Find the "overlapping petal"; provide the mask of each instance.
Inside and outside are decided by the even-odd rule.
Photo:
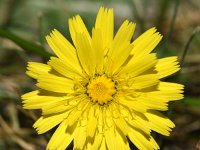
[[[73,64],[74,69],[75,68],[79,68],[80,67],[79,64],[75,49],[70,43],[59,31],[55,30],[49,35],[51,36],[46,36],[46,39],[49,45],[54,52],[59,58],[67,63],[69,63]]]
[[[113,74],[117,72],[120,67],[121,66],[124,64],[130,54],[131,50],[132,50],[132,46],[130,43],[130,41],[133,35],[135,27],[135,24],[127,20],[123,22],[123,23],[119,29],[116,34],[109,50],[108,49],[108,53],[106,65],[106,73],[109,74]]]
[[[114,18],[113,9],[109,9],[101,7],[99,10],[98,14],[97,15],[95,25],[95,29],[101,30],[100,31],[103,38],[103,41],[101,43],[103,47],[103,50],[108,49],[109,49],[111,43],[113,39],[114,29]]]
[[[95,61],[96,63],[95,56],[95,50],[94,52],[91,46],[91,44],[87,37],[85,33],[77,33],[76,35],[76,39],[77,43],[76,45],[78,57],[82,67],[87,74],[91,76],[93,76],[95,72]]]
[[[151,129],[159,133],[164,135],[169,136],[170,132],[168,131],[171,131],[171,128],[175,127],[174,123],[169,119],[157,111],[152,111],[154,110],[150,111],[146,113],[145,112],[145,116],[148,118],[149,122],[149,125]]]
[[[91,42],[91,37],[82,19],[79,15],[77,15],[74,17],[69,19],[68,21],[69,25],[69,29],[71,36],[72,39],[75,46],[76,46],[78,41],[77,40],[77,34],[81,34],[80,33],[85,35],[88,41]]]
[[[51,69],[51,67],[45,64],[34,62],[29,62],[27,66],[27,70],[29,71],[26,71],[26,74],[35,79],[37,79],[39,75],[45,74],[49,72]]]
[[[77,124],[74,124],[71,126],[66,125],[68,124],[68,120],[65,119],[59,126],[51,138],[47,146],[47,150],[63,149],[64,150],[71,142],[73,140],[76,129]],[[58,139],[59,136],[59,141]]]
[[[67,98],[66,96],[64,97],[60,97],[65,95],[59,94],[55,95],[54,93],[52,94],[48,93],[50,92],[39,90],[38,90],[31,92],[27,93],[22,96],[23,102],[23,107],[27,109],[41,109],[45,106],[47,106],[53,103],[59,102],[60,101],[64,101],[62,100]]]
[[[160,78],[163,78],[172,74],[180,70],[180,66],[178,64],[177,59],[179,59],[175,56],[173,57],[168,57],[160,59],[159,59],[157,64],[156,65],[156,71],[158,71],[158,74]]]
[[[133,44],[133,50],[132,48],[131,54],[135,56],[148,54],[149,53],[155,48],[162,38],[162,37],[158,32],[157,33],[155,28],[152,28],[150,29],[145,32],[134,41],[133,40],[132,46]]]
[[[58,76],[51,74],[44,74],[46,75],[41,75],[38,77],[38,81],[37,86],[42,89],[49,91],[61,93],[73,93],[74,91],[74,81],[70,79],[64,77]]]

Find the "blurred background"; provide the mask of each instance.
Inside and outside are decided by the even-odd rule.
[[[77,14],[81,15],[90,32],[91,31],[98,10],[100,6],[110,7],[114,7],[115,15],[115,32],[125,18],[137,23],[136,32],[133,38],[134,39],[149,28],[155,26],[164,36],[163,40],[155,50],[159,57],[178,55],[183,70],[165,80],[181,83],[185,85],[185,99],[175,102],[169,106],[169,111],[165,114],[175,122],[176,127],[171,133],[171,137],[166,137],[154,134],[155,139],[157,140],[162,150],[200,150],[200,0],[41,0],[0,0],[0,150],[43,150],[53,131],[41,135],[37,135],[36,131],[31,127],[41,113],[38,111],[26,110],[22,109],[20,95],[35,89],[35,81],[25,75],[27,61],[46,62],[52,53],[46,43],[45,36],[50,33],[52,29],[56,28],[60,31],[70,40],[67,21],[69,17]],[[137,149],[131,144],[132,150]]]

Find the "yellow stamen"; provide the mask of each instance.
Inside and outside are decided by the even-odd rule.
[[[89,95],[89,96],[93,102],[97,102],[102,105],[105,104],[113,99],[113,95],[116,91],[115,89],[115,85],[113,81],[112,83],[112,80],[104,76],[99,76],[89,82],[88,86],[87,87],[87,92]]]

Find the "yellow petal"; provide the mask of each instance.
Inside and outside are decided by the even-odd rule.
[[[28,62],[27,69],[29,71],[26,71],[26,74],[35,79],[37,79],[39,75],[45,74],[49,72],[51,69],[51,67],[45,64],[34,62]]]
[[[159,149],[159,147],[152,137],[148,135],[147,135],[141,131],[132,129],[131,132],[129,132],[128,136],[131,141],[136,145],[138,149],[145,150],[150,150]]]
[[[104,39],[103,37],[100,29],[93,29],[92,32],[92,48],[94,52],[95,58],[96,73],[99,74],[103,74],[103,69],[104,53],[105,49],[104,48],[102,42],[103,44],[103,39]]]
[[[133,47],[131,54],[135,56],[138,55],[142,55],[150,53],[157,45],[160,41],[162,38],[162,37],[158,32],[157,33],[155,28],[152,28],[148,30],[140,36],[132,43]]]
[[[38,83],[36,85],[39,87],[48,91],[56,92],[61,93],[73,93],[74,91],[74,82],[72,80],[62,77],[57,76],[52,74],[48,74],[44,75],[40,75],[38,78]]]
[[[149,97],[156,98],[161,98],[159,99],[166,102],[174,100],[179,100],[183,98],[183,90],[184,86],[180,84],[167,82],[160,82],[158,86],[158,91],[149,92],[148,95]]]
[[[140,121],[136,120],[128,120],[127,123],[129,123],[129,128],[132,128],[141,130],[147,134],[151,135],[150,134],[150,129],[147,124],[147,123],[143,121],[142,123],[144,123],[146,124],[142,124],[142,125],[141,127],[141,122]]]
[[[55,103],[59,101],[62,101],[63,100],[62,95],[54,95],[54,93],[50,94],[46,94],[46,92],[37,90],[36,91],[30,92],[25,94],[21,97],[23,101],[23,107],[26,109],[40,109],[45,106],[50,105],[53,103]]]
[[[115,123],[116,127],[118,127],[124,135],[128,135],[127,134],[129,130],[129,128],[125,120],[123,119],[125,118],[120,117],[116,119],[113,119]]]
[[[109,75],[110,73],[114,74],[119,68],[127,59],[129,55],[132,48],[131,44],[130,46],[130,41],[133,35],[135,27],[135,24],[126,20],[121,26],[118,31],[114,39],[110,49],[108,53],[107,72]]]
[[[62,74],[62,75],[72,79],[74,79],[78,77],[81,78],[79,77],[83,76],[81,67],[79,66],[75,66],[73,62],[67,61],[67,62],[62,60],[55,57],[51,57],[51,60],[48,62],[49,66],[50,66],[59,73]]]
[[[157,62],[156,56],[153,52],[152,54],[150,54],[139,56],[133,56],[130,60],[123,68],[119,74],[124,74],[124,73],[129,75],[130,77],[134,77],[139,75],[152,68],[154,68]]]
[[[157,64],[156,65],[156,71],[158,71],[158,74],[160,78],[163,78],[172,74],[180,70],[180,66],[178,65],[177,58],[176,56],[172,56],[174,57],[170,57],[159,59]]]
[[[120,105],[118,105],[119,111],[121,115],[121,117],[125,118],[129,118],[131,115],[130,111],[125,107],[124,107]]]
[[[117,145],[117,149],[122,150],[130,150],[129,144],[127,139],[125,135],[121,132],[116,131],[115,138],[115,144]]]
[[[74,124],[76,122],[78,122],[82,114],[88,106],[89,103],[88,100],[83,99],[79,99],[80,103],[72,110],[67,118],[68,124],[70,126]]]
[[[146,74],[148,75],[143,75],[136,77],[135,77],[131,79],[131,84],[133,84],[129,87],[132,89],[141,89],[153,86],[158,84],[159,82],[157,74]]]
[[[33,127],[36,128],[36,129],[39,135],[40,134],[44,133],[51,129],[57,125],[61,122],[62,122],[66,115],[66,113],[62,113],[64,114],[59,114],[51,116],[45,117],[43,116],[38,119],[34,124]]]
[[[74,138],[74,149],[78,149],[82,150],[85,144],[86,140],[86,127],[84,127],[80,126],[76,128],[76,132]]]
[[[92,106],[89,111],[88,117],[87,130],[87,136],[91,137],[92,139],[95,134],[95,133],[97,126],[97,118],[95,118],[95,116],[94,111],[95,111],[93,106]]]
[[[110,150],[108,147],[107,149],[106,143],[106,141],[104,137],[102,139],[101,145],[99,149],[100,150],[108,150],[109,149]]]
[[[173,91],[177,93],[183,93],[184,85],[176,83],[164,82],[160,82],[158,88],[160,91],[166,91],[173,92]]]
[[[85,26],[84,22],[83,21],[79,15],[76,16],[68,20],[69,25],[69,29],[71,36],[71,37],[73,41],[74,45],[78,45],[76,44],[78,43],[76,38],[77,34],[82,33],[84,33],[88,41],[91,42],[91,38],[89,33],[86,27]]]
[[[138,97],[138,100],[142,103],[147,107],[149,108],[147,109],[152,109],[164,111],[168,110],[168,103],[167,105],[166,101],[159,100],[161,99],[157,97],[158,98],[154,98],[146,96],[140,96],[142,97]]]
[[[60,32],[55,29],[54,29],[50,35],[51,36],[46,36],[46,39],[49,45],[56,55],[62,60],[67,63],[71,63],[70,62],[77,68],[79,67],[79,63],[77,57],[76,51],[75,49],[70,43]]]
[[[99,147],[103,145],[100,145],[104,142],[102,142],[103,136],[103,134],[96,132],[94,140],[94,143],[90,144],[91,146],[91,150],[97,150],[101,148]],[[105,140],[104,143],[105,145]]]
[[[112,112],[111,108],[107,107],[108,108],[103,107],[105,108],[102,108],[102,115],[103,119],[102,117],[103,121],[103,124],[101,125],[103,125],[105,129],[112,127],[113,127],[114,123],[112,116]]]
[[[73,124],[73,126],[67,126],[67,120],[64,120],[59,126],[55,132],[54,133],[49,142],[47,146],[47,150],[64,149],[70,144],[74,137],[74,135],[77,124]]]
[[[156,111],[147,111],[149,112],[145,113],[145,115],[148,119],[149,121],[149,125],[151,129],[159,133],[164,135],[169,136],[170,132],[168,132],[172,130],[170,129],[175,127],[175,126],[173,122],[169,119],[160,113]]]
[[[116,150],[117,148],[117,144],[116,146],[115,142],[113,142],[113,139],[115,139],[115,131],[113,130],[116,130],[112,127],[113,128],[110,128],[104,132],[105,136],[106,144],[109,150]]]
[[[121,45],[122,42],[126,42],[129,41],[129,43],[133,35],[135,28],[136,24],[132,22],[130,22],[127,20],[125,20],[118,30],[114,38],[114,40],[112,45],[113,47],[116,43],[118,46]],[[114,49],[110,51],[114,53],[113,50],[114,52]]]
[[[77,103],[77,99],[73,96],[69,97],[62,97],[55,102],[47,105],[43,105],[42,109],[42,113],[44,116],[53,115],[59,113],[61,113],[69,111],[76,106],[78,102]],[[74,104],[72,105],[67,104],[70,103],[67,101],[74,101]]]
[[[113,9],[109,9],[102,7],[99,10],[99,11],[96,18],[95,29],[99,29],[101,33],[103,38],[102,45],[104,49],[109,47],[113,39],[114,25],[114,18]]]
[[[120,71],[121,67],[126,61],[129,55],[130,51],[132,47],[127,41],[126,43],[122,43],[121,46],[115,49],[116,51],[116,56],[113,55],[113,58],[112,56],[108,58],[110,65],[108,69],[108,71],[111,71],[112,75],[116,74]]]
[[[126,97],[120,97],[119,100],[119,102],[121,105],[129,107],[129,109],[130,109],[140,112],[146,112],[148,108],[149,107],[145,105],[138,100],[130,97],[128,98],[129,97],[124,98]]]
[[[95,71],[96,62],[95,57],[95,53],[92,48],[90,42],[89,42],[85,33],[78,33],[80,34],[76,34],[76,38],[77,42],[76,46],[78,55],[81,65],[85,71],[88,75],[93,76]]]

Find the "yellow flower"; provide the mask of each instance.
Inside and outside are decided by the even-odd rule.
[[[148,30],[131,43],[131,41],[135,28],[135,24],[127,20],[125,20],[114,37],[114,20],[113,9],[109,9],[101,7],[97,15],[96,21],[91,37],[79,15],[69,19],[69,29],[73,43],[73,45],[59,32],[55,30],[46,38],[49,45],[57,56],[50,59],[47,64],[33,62],[29,62],[27,74],[31,77],[37,80],[37,84],[38,90],[22,95],[24,109],[42,109],[42,115],[33,126],[39,134],[46,132],[59,124],[57,129],[51,138],[47,146],[47,150],[64,149],[73,141],[74,149],[87,150],[121,150],[130,149],[128,139],[140,149],[143,150],[159,149],[159,147],[151,135],[151,131],[155,131],[164,135],[169,136],[171,129],[175,126],[173,122],[158,111],[167,111],[169,101],[182,99],[183,85],[161,81],[161,79],[176,72],[180,69],[176,56],[158,59],[152,51],[160,41],[162,37],[154,27]]]

